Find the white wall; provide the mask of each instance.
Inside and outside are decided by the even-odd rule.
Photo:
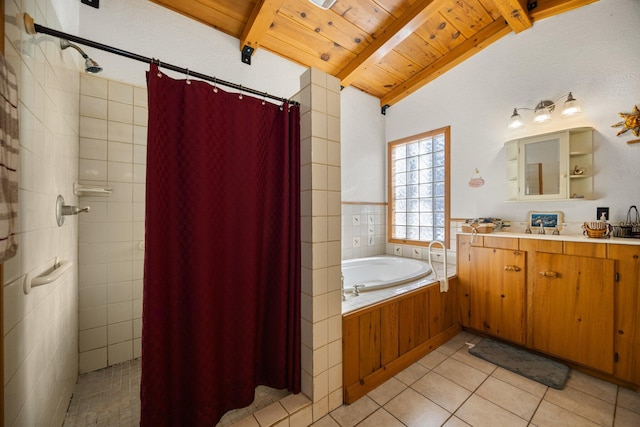
[[[342,133],[341,153],[343,165],[348,166],[342,169],[342,202],[386,202],[386,163],[385,116],[381,114],[380,100],[352,87],[343,88],[341,95]]]
[[[252,66],[242,63],[238,40],[203,24],[146,0],[101,1],[99,9],[83,6],[80,10],[80,36],[127,51],[182,67],[281,97],[290,97],[299,91],[299,78],[306,68],[276,56],[263,49],[257,49],[252,58]],[[88,47],[85,51],[103,67],[102,77],[146,87],[145,72],[149,68],[147,64],[93,49]],[[174,73],[162,70],[176,78],[184,78]]]
[[[7,0],[5,4],[5,54],[15,70],[18,78],[21,156],[19,196],[19,254],[5,263],[4,302],[4,393],[4,426],[56,426],[62,424],[78,373],[77,266],[77,217],[67,217],[63,227],[57,227],[55,215],[56,197],[60,193],[71,206],[78,201],[72,191],[73,182],[77,179],[78,137],[79,55],[71,51],[61,52],[57,41],[42,35],[30,36],[21,30],[20,12],[27,12],[40,24],[65,31],[77,31],[79,2],[48,1],[26,2]],[[53,283],[33,289],[27,296],[22,292],[25,275],[36,276],[53,266],[56,257],[73,261],[73,268]]]
[[[613,222],[624,220],[630,204],[640,204],[639,178],[640,144],[627,145],[626,141],[633,138],[630,131],[623,137],[614,136],[618,130],[609,127],[620,120],[617,112],[630,112],[634,105],[640,103],[640,56],[632,46],[640,36],[640,5],[637,0],[602,0],[582,8],[536,23],[530,30],[506,36],[387,111],[387,141],[393,140],[447,125],[451,125],[452,157],[451,216],[459,218],[489,216],[522,221],[529,210],[559,210],[565,212],[565,221],[576,222],[596,218],[596,206],[610,206]],[[506,165],[503,145],[506,140],[578,126],[591,126],[595,128],[594,150],[594,190],[599,199],[588,201],[540,202],[535,203],[515,202],[506,203]],[[560,119],[557,111],[549,124],[535,126],[531,124],[520,130],[509,130],[507,124],[514,107],[532,107],[542,99],[555,100],[570,91],[580,101],[583,113],[575,118]],[[473,189],[466,185],[477,167],[486,183],[482,188]],[[532,119],[532,112],[522,112],[524,120]]]

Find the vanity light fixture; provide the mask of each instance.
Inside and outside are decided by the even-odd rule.
[[[564,95],[554,102],[549,100],[542,100],[533,108],[518,107],[514,109],[510,119],[508,127],[512,129],[523,127],[524,124],[518,110],[527,110],[534,111],[533,123],[543,123],[551,120],[551,114],[555,109],[556,104],[563,98],[566,97],[561,114],[562,117],[572,116],[581,112],[581,108],[577,101],[573,96],[571,92],[566,95]]]
[[[336,1],[337,0],[309,0],[310,2],[324,10],[328,10],[329,9],[333,6]]]

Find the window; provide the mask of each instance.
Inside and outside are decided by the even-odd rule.
[[[391,142],[388,146],[388,210],[388,233],[390,242],[425,245],[434,240],[441,240],[449,247],[449,140],[450,128],[446,127],[433,131]]]

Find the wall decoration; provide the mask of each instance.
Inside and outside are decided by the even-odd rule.
[[[633,135],[637,137],[640,136],[640,111],[637,105],[635,105],[631,113],[618,113],[620,117],[624,119],[624,120],[612,125],[611,127],[624,127],[615,136],[619,136],[630,130],[632,131]],[[627,143],[635,143],[640,142],[640,140],[634,140]]]
[[[477,188],[483,186],[485,182],[484,183],[484,179],[480,176],[478,169],[476,168],[474,174],[470,180],[468,184],[469,186],[473,188]]]
[[[556,228],[560,231],[562,229],[563,213],[558,211],[552,212],[548,212],[530,211],[528,214],[528,225],[532,230],[539,229],[541,225],[545,228]]]

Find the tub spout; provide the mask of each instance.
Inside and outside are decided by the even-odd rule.
[[[448,263],[447,258],[447,250],[444,242],[435,240],[431,241],[428,247],[428,258],[429,264],[436,278],[439,282],[441,292],[447,292],[449,287],[448,282],[448,274],[447,267]],[[439,279],[437,271],[433,266],[432,263],[432,248],[434,245],[438,245],[442,247],[443,252],[444,256],[444,277]]]
[[[362,284],[357,284],[353,286],[353,292],[355,296],[359,296],[360,294],[360,289],[366,286]]]

